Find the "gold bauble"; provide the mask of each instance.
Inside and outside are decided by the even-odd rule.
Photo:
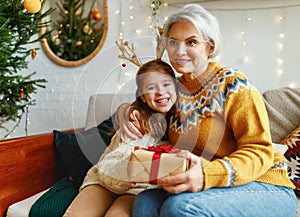
[[[78,41],[77,43],[76,41],[76,46],[81,46],[82,45],[82,41]]]
[[[24,0],[24,8],[30,13],[36,13],[40,11],[41,7],[41,1],[39,0]]]
[[[88,34],[88,33],[90,29],[89,25],[87,23],[83,28],[83,32],[87,34]]]

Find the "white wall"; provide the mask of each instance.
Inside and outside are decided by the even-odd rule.
[[[21,73],[27,74],[33,71],[37,72],[36,78],[44,78],[48,81],[45,89],[38,89],[36,94],[32,96],[36,101],[36,105],[29,107],[28,121],[28,135],[50,132],[54,129],[59,130],[84,127],[85,122],[88,99],[91,94],[108,92],[117,93],[119,84],[127,84],[121,89],[125,91],[134,89],[133,83],[129,82],[134,76],[136,67],[129,63],[124,69],[120,66],[124,61],[117,59],[118,52],[115,42],[123,32],[123,39],[135,42],[138,55],[144,60],[154,58],[155,54],[155,37],[149,33],[148,28],[150,21],[147,17],[151,14],[148,0],[108,0],[109,30],[105,44],[99,54],[90,62],[82,66],[71,68],[62,67],[55,64],[44,55],[43,50],[39,50],[36,59],[30,60],[29,69]],[[225,0],[227,1],[215,1],[201,4],[214,14],[219,20],[224,39],[224,49],[218,61],[223,64],[242,70],[258,88],[262,92],[268,89],[273,89],[285,86],[300,87],[300,75],[297,62],[300,55],[300,31],[299,27],[300,13],[300,0],[289,0],[281,1],[277,0],[235,1]],[[168,7],[161,6],[160,15],[160,23],[163,23],[163,19],[179,7],[174,1],[170,0]],[[21,123],[9,137],[25,136],[25,125],[26,121],[24,116]],[[16,123],[8,123],[6,128],[11,129]],[[283,50],[278,49],[278,43],[283,43]],[[6,133],[3,129],[0,133],[0,137],[4,137]],[[282,59],[282,66],[278,64],[278,59]],[[280,32],[284,34],[283,40],[279,36]],[[278,74],[279,69],[283,69],[283,73]],[[243,61],[246,57],[248,58],[248,62]],[[283,19],[279,20],[280,15]],[[244,30],[245,34],[241,35]]]

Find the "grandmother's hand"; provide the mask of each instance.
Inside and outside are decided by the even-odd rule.
[[[116,116],[119,127],[119,131],[121,140],[124,141],[125,138],[129,138],[133,140],[135,140],[139,137],[142,137],[141,128],[139,123],[140,119],[140,115],[138,111],[136,110],[135,110],[130,114],[128,114],[129,108],[130,110],[130,105],[128,104],[123,104],[118,108]]]
[[[190,161],[190,165],[189,169],[185,172],[179,174],[173,175],[168,176],[157,180],[157,183],[162,186],[163,189],[171,193],[177,194],[179,193],[188,191],[189,192],[198,192],[202,190],[203,190],[204,184],[204,179],[201,162],[200,158],[197,156],[188,151],[181,151],[178,155],[178,156],[183,157],[189,160]]]

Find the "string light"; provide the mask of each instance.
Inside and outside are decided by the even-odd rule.
[[[155,35],[159,35],[158,27],[160,24],[160,17],[159,13],[160,7],[162,4],[163,3],[159,0],[152,0],[151,4],[150,5],[152,15],[151,16],[151,23],[149,25],[149,30],[150,34]],[[168,4],[163,4],[163,6],[168,6]]]
[[[28,136],[28,125],[30,124],[29,113],[29,106],[30,108],[29,104],[26,104],[25,106],[25,110],[24,110],[19,114],[18,115],[18,120],[16,124],[12,127],[12,129],[7,132],[3,137],[3,139],[7,139],[11,137],[12,134],[16,132],[16,128],[18,128],[21,122],[22,118],[25,112],[25,125],[24,129],[25,133],[25,136]]]
[[[278,76],[282,76],[283,75],[283,71],[280,67],[277,71],[278,73],[277,72]]]
[[[284,39],[284,33],[280,33],[279,36],[279,38]]]
[[[296,87],[296,83],[295,82],[291,82],[288,86],[291,88],[295,88]]]
[[[286,80],[286,74],[284,68],[284,35],[285,37],[284,31],[285,33],[284,16],[283,17],[284,12],[282,8],[282,15],[275,17],[275,22],[278,26],[279,25],[280,30],[278,36],[278,40],[277,47],[278,51],[277,66],[277,74],[280,78],[283,84],[285,84]]]
[[[246,17],[243,19],[244,23],[243,21],[242,26],[243,30],[240,32],[240,36],[242,47],[242,56],[241,60],[242,64],[247,64],[249,60],[249,58],[250,57],[246,56],[247,50],[246,46],[247,44],[246,39],[247,41],[247,37],[246,33],[248,28],[248,22],[252,20],[252,18],[247,16],[246,12],[244,15]],[[245,18],[247,17],[247,19]]]
[[[284,86],[288,84],[287,75],[288,72],[286,68],[286,44],[285,40],[287,37],[285,29],[286,21],[286,9],[289,8],[299,7],[300,4],[293,5],[283,4],[276,6],[270,6],[266,4],[266,6],[252,7],[250,4],[248,7],[240,8],[212,8],[206,7],[210,12],[227,11],[243,11],[243,18],[241,24],[241,28],[237,35],[240,45],[241,52],[239,60],[241,64],[245,65],[254,64],[254,59],[252,59],[253,51],[252,45],[249,40],[253,40],[252,32],[255,27],[253,22],[258,22],[256,18],[256,11],[263,10],[274,10],[275,28],[274,30],[278,30],[278,35],[277,40],[275,36],[274,48],[275,52],[273,53],[274,59],[274,72],[275,76],[279,77]],[[153,36],[157,35],[157,27],[162,25],[168,18],[167,14],[175,10],[182,6],[182,3],[173,3],[165,1],[154,0],[148,1],[144,0],[142,6],[149,8],[149,14],[145,14],[145,22],[149,33]],[[144,26],[133,26],[132,24],[138,24],[142,22],[140,20],[136,21],[137,18],[141,20],[141,17],[135,17],[133,14],[137,4],[141,2],[137,0],[122,0],[121,4],[127,5],[124,9],[121,5],[120,10],[116,11],[121,21],[119,37],[120,39],[127,38],[132,38],[136,36],[140,36],[145,33],[148,36]],[[215,59],[222,61],[222,57],[218,55]],[[170,7],[166,11],[164,7]],[[122,13],[122,11],[126,11],[126,13]]]
[[[278,45],[278,50],[281,51],[282,50],[284,45],[282,44],[284,43],[279,42]]]

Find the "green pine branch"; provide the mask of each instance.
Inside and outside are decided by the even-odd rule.
[[[18,121],[22,117],[20,116],[28,106],[36,104],[31,95],[35,93],[38,88],[45,88],[46,79],[32,79],[36,72],[31,72],[26,76],[20,75],[20,72],[24,73],[28,68],[29,59],[33,51],[38,50],[38,48],[30,48],[29,44],[33,44],[41,40],[45,35],[38,36],[42,27],[47,27],[49,23],[43,21],[45,17],[52,13],[54,9],[50,9],[45,12],[40,11],[34,14],[29,13],[24,9],[23,0],[1,0],[0,7],[0,128],[5,128],[4,124],[9,121]]]

